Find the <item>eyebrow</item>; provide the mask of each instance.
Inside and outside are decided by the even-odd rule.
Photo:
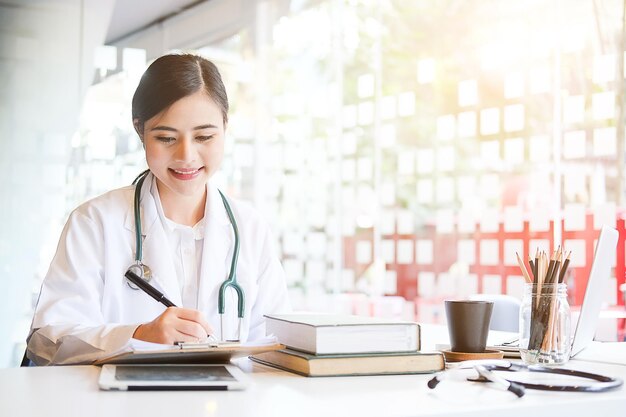
[[[150,129],[150,131],[160,130],[167,131],[177,132],[178,130],[172,127],[159,125]],[[216,125],[210,124],[203,124],[205,125],[200,125],[193,128],[192,130],[212,129],[216,129],[217,127]]]

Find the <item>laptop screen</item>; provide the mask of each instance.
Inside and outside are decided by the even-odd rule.
[[[618,238],[618,232],[614,228],[607,226],[603,226],[598,239],[596,247],[593,261],[579,317],[572,342],[571,356],[574,356],[587,346],[593,340],[595,333],[608,281],[610,277],[612,265],[616,255],[616,250]]]

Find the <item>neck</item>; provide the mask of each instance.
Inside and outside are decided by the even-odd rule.
[[[163,186],[157,178],[157,185],[162,206],[165,217],[176,223],[188,226],[194,226],[204,217],[207,194],[206,186],[203,192],[197,195],[187,196],[175,195],[164,186]]]

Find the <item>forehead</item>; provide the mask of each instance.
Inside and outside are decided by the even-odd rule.
[[[189,126],[196,126],[204,124],[211,124],[219,127],[223,127],[222,115],[222,111],[215,101],[202,90],[188,96],[181,98],[146,122],[146,125],[166,124],[174,127],[178,126],[182,128]]]

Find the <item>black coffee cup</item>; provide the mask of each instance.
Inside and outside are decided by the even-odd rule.
[[[446,315],[451,347],[451,351],[469,353],[480,353],[485,351],[493,305],[493,301],[453,300],[445,300]]]

